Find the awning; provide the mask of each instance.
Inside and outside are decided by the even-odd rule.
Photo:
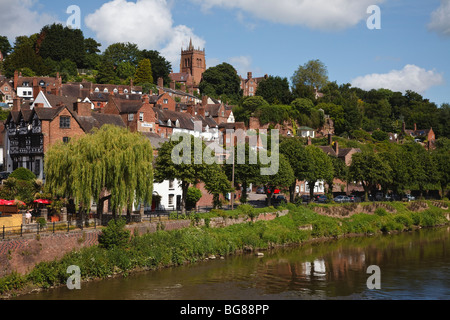
[[[45,204],[51,204],[52,202],[52,201],[45,199],[38,199],[34,201],[34,203]]]

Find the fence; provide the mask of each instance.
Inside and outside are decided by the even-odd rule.
[[[17,237],[22,237],[28,234],[35,234],[65,232],[78,231],[87,228],[92,228],[97,229],[98,227],[105,226],[114,218],[112,214],[103,214],[100,218],[95,214],[80,215],[80,214],[69,214],[67,216],[67,221],[52,221],[52,222],[37,218],[37,222],[13,226],[0,226],[0,240]],[[135,214],[118,216],[126,219],[127,224],[135,223],[164,221],[175,220],[186,217],[182,215],[180,211],[175,210],[173,211],[166,210],[160,211],[145,212],[143,215],[134,213]],[[189,218],[194,214],[208,212],[213,209],[212,205],[207,207],[199,207],[193,211],[187,212],[186,216]],[[231,206],[224,206],[222,210],[231,210]]]

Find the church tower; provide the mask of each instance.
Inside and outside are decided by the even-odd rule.
[[[180,69],[180,73],[188,73],[193,76],[194,86],[198,86],[202,79],[202,75],[206,70],[206,60],[205,49],[201,50],[201,48],[195,49],[192,43],[192,39],[190,39],[189,47],[185,51],[182,47],[181,54]]]

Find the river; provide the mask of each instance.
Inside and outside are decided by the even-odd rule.
[[[128,276],[81,284],[81,290],[70,290],[65,287],[19,297],[24,300],[312,300],[450,300],[450,227],[443,228],[422,230],[402,234],[367,237],[359,237],[307,244],[293,248],[287,248],[265,251],[263,257],[257,257],[252,254],[240,255],[202,262],[182,267],[138,273]],[[367,283],[372,274],[367,274],[367,268],[373,264],[379,267],[381,289],[369,289]]]

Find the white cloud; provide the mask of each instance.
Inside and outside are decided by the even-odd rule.
[[[367,12],[367,8],[372,5],[376,5],[384,2],[386,0],[335,0],[331,1],[327,0],[277,0],[275,4],[273,0],[190,0],[195,3],[200,4],[203,10],[207,11],[214,7],[221,7],[231,9],[239,9],[255,16],[258,18],[278,23],[292,25],[302,25],[313,29],[326,30],[340,30],[352,27],[371,16]]]
[[[405,92],[407,90],[411,90],[416,92],[422,94],[432,87],[442,85],[445,81],[443,75],[438,73],[434,70],[426,70],[414,65],[407,65],[401,70],[393,70],[385,74],[372,74],[356,78],[351,82],[353,87],[357,87],[364,90],[379,89],[383,88],[392,90],[393,91]]]
[[[450,0],[441,0],[441,6],[431,14],[431,21],[428,26],[429,30],[437,32],[439,34],[446,36],[450,36]]]
[[[38,2],[34,0],[11,1],[9,0],[0,0],[0,32],[2,36],[7,36],[11,43],[14,41],[15,37],[24,35],[28,36],[35,33],[39,32],[43,26],[57,22],[56,18],[48,14],[39,12],[35,9],[38,7]]]
[[[166,0],[138,0],[134,2],[125,0],[113,0],[104,4],[97,10],[93,13],[88,15],[85,20],[85,25],[96,33],[96,38],[105,46],[119,42],[129,42],[137,44],[140,49],[150,49],[159,51],[171,62],[175,72],[178,72],[181,47],[189,45],[189,39],[192,38],[195,47],[204,47],[205,41],[194,34],[193,30],[186,26],[182,25],[174,26],[170,6]]]
[[[228,59],[228,63],[232,65],[236,70],[238,74],[242,76],[247,75],[247,72],[251,71],[252,59],[250,56],[238,56],[236,57],[232,57]]]

